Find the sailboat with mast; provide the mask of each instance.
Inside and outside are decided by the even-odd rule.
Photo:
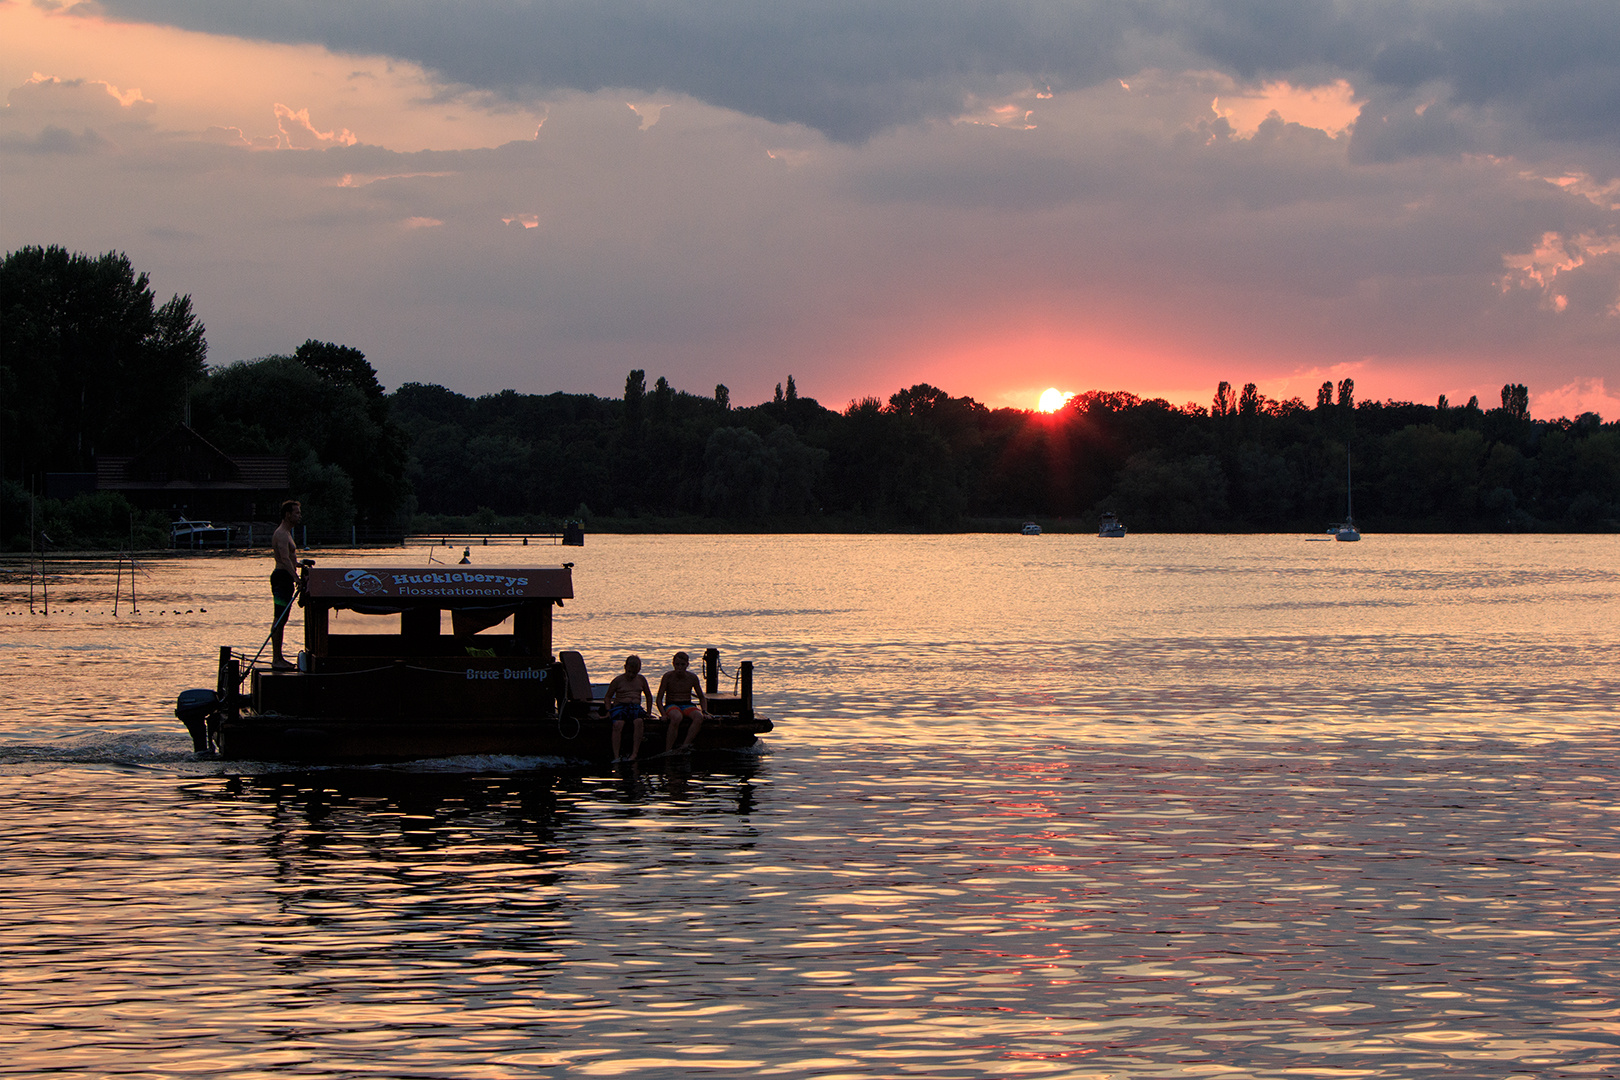
[[[1353,542],[1361,540],[1361,535],[1355,525],[1353,518],[1353,502],[1352,479],[1350,455],[1347,448],[1347,513],[1343,523],[1329,527],[1328,532],[1337,541]]]

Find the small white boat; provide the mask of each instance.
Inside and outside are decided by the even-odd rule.
[[[1347,453],[1347,514],[1343,523],[1331,526],[1327,531],[1337,541],[1353,542],[1361,540],[1361,535],[1353,522],[1353,494],[1351,490],[1351,467],[1349,458]]]
[[[1025,522],[1021,529],[1021,534],[1028,536],[1040,536],[1042,531],[1040,526],[1033,522]]]
[[[1102,538],[1123,538],[1126,534],[1126,527],[1118,520],[1117,515],[1112,512],[1106,512],[1101,517],[1098,535]]]
[[[233,529],[228,526],[217,526],[208,521],[193,521],[182,517],[171,524],[171,548],[229,547]]]

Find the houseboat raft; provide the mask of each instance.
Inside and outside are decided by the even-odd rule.
[[[216,688],[182,692],[176,709],[198,752],[236,760],[347,762],[380,762],[463,755],[547,756],[600,763],[612,759],[610,723],[579,652],[552,653],[553,607],[573,598],[571,564],[553,567],[424,570],[399,567],[317,569],[306,559],[298,581],[306,641],[296,670],[282,671],[248,663],[226,646],[219,650]],[[752,663],[739,663],[733,694],[720,694],[720,653],[711,647],[703,655],[708,712],[693,750],[746,750],[774,725],[753,711]],[[333,626],[336,612],[399,616],[399,633],[338,633]],[[666,721],[648,717],[638,758],[649,758],[665,746]]]

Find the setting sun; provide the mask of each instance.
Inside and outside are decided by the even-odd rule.
[[[1054,388],[1047,388],[1040,396],[1038,406],[1039,411],[1049,413],[1055,412],[1066,404],[1068,400],[1074,396],[1072,393],[1066,393]]]

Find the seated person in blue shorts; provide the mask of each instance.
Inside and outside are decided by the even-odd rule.
[[[644,719],[648,714],[639,705],[644,695],[649,710],[654,705],[653,693],[645,677],[640,674],[641,662],[637,655],[629,655],[625,660],[624,673],[612,679],[607,690],[605,700],[612,721],[611,736],[613,761],[634,761],[644,734]],[[633,721],[633,737],[628,755],[621,758],[620,751],[622,733],[626,721]]]
[[[703,722],[708,716],[704,709],[706,699],[698,675],[688,670],[690,659],[685,651],[674,654],[672,662],[675,668],[662,676],[657,697],[657,705],[668,722],[665,753],[674,751],[677,734],[683,720],[690,721],[690,729],[680,749],[689,749],[695,740]],[[690,699],[695,693],[698,702],[695,706]]]

